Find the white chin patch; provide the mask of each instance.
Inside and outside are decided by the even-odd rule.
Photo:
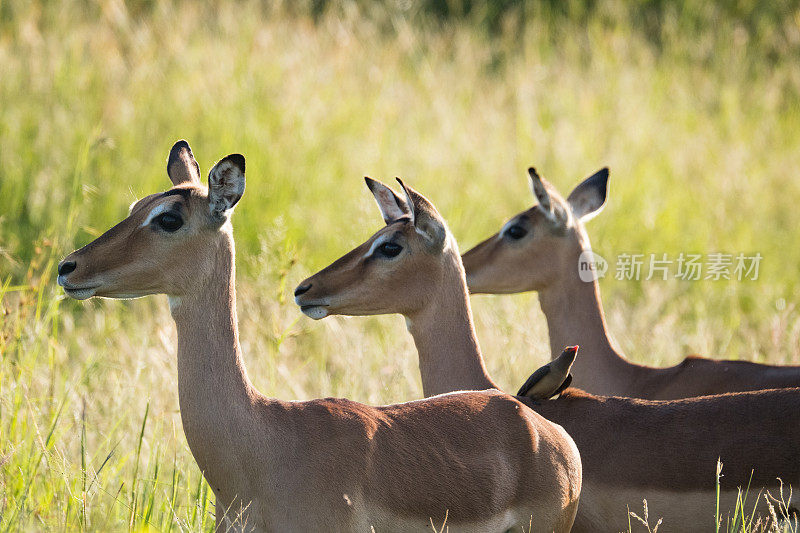
[[[94,296],[96,290],[95,288],[75,289],[69,289],[65,288],[64,290],[66,294],[72,298],[79,300],[84,300]]]
[[[324,306],[310,306],[301,308],[301,311],[309,317],[315,320],[319,320],[328,316],[328,309]]]

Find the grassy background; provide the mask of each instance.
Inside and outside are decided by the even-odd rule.
[[[438,205],[465,250],[532,202],[523,170],[533,164],[564,193],[603,164],[612,169],[609,206],[589,227],[595,250],[608,258],[620,253],[761,252],[761,278],[748,282],[622,282],[607,277],[601,284],[612,333],[633,360],[672,365],[688,352],[800,365],[799,248],[795,243],[800,195],[800,11],[794,2],[666,2],[548,3],[398,2],[376,7],[368,2],[224,3],[202,6],[187,2],[0,1],[0,348],[0,530],[210,530],[209,497],[183,437],[177,405],[174,328],[163,297],[127,302],[66,300],[55,284],[55,263],[71,250],[88,242],[121,218],[135,198],[168,188],[164,158],[175,139],[188,138],[203,172],[228,152],[242,152],[248,159],[248,189],[235,214],[241,335],[249,373],[261,392],[289,400],[339,395],[370,403],[388,403],[422,396],[413,345],[399,317],[310,320],[300,315],[289,294],[297,282],[365,239],[383,223],[360,176],[390,179],[399,174]],[[534,295],[474,298],[478,331],[490,372],[511,390],[548,356],[546,329]]]

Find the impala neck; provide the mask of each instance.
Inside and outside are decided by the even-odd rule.
[[[215,465],[223,467],[224,459],[219,451],[226,450],[227,455],[237,443],[236,437],[239,432],[236,428],[248,427],[241,422],[250,417],[251,398],[255,394],[244,367],[239,344],[235,300],[234,244],[231,234],[223,231],[214,252],[209,278],[194,286],[190,294],[170,298],[170,308],[177,327],[178,341],[178,383],[181,417],[188,443],[200,466],[206,472]]]
[[[456,247],[454,252],[444,252],[453,255],[445,268],[445,274],[435,293],[423,309],[406,317],[408,328],[413,337],[418,353],[424,396],[429,396],[461,390],[484,390],[490,388],[498,388],[487,373],[474,328],[464,271]]]
[[[539,301],[547,321],[552,359],[556,358],[566,345],[580,345],[580,353],[572,368],[574,385],[581,387],[590,382],[594,393],[601,393],[596,385],[607,382],[609,387],[614,381],[627,379],[631,366],[612,346],[608,333],[597,281],[585,282],[579,278],[577,269],[578,259],[576,254],[574,263],[568,268],[563,269],[564,275],[555,283],[539,291]]]

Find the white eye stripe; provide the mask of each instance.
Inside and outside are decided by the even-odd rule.
[[[379,246],[390,240],[394,235],[383,235],[374,241],[370,247],[368,251],[363,257],[363,260],[371,256]]]
[[[503,226],[498,234],[498,238],[502,238],[505,234],[508,229],[513,226],[516,225],[516,219],[513,219],[509,221]]]
[[[150,224],[154,218],[167,211],[167,205],[164,203],[162,203],[153,208],[146,218],[144,222],[139,227],[144,227]]]

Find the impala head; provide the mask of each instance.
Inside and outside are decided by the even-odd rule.
[[[578,273],[580,253],[590,248],[583,224],[601,211],[605,204],[607,191],[608,168],[602,169],[579,184],[565,201],[548,182],[538,176],[534,168],[529,168],[530,182],[537,204],[509,220],[501,230],[464,254],[463,259],[470,293],[513,293],[544,289],[569,272]]]
[[[209,172],[209,188],[201,185],[199,168],[186,141],[179,141],[173,147],[168,157],[167,172],[174,186],[168,191],[148,196],[133,204],[128,217],[82,248],[69,254],[58,266],[58,282],[69,296],[78,299],[86,299],[95,296],[111,298],[134,298],[152,294],[183,295],[213,274],[216,249],[221,239],[229,239],[231,232],[229,221],[234,206],[242,196],[245,184],[245,161],[243,155],[231,154],[219,161]]]
[[[460,263],[457,246],[442,217],[428,200],[398,179],[402,189],[400,195],[384,184],[367,177],[366,183],[378,204],[386,225],[365,242],[324,269],[300,283],[295,291],[295,300],[305,314],[314,319],[320,319],[332,314],[351,315],[366,315],[400,313],[407,316],[421,309],[430,296],[437,290],[448,264],[452,265],[453,261],[443,261],[443,255]]]

